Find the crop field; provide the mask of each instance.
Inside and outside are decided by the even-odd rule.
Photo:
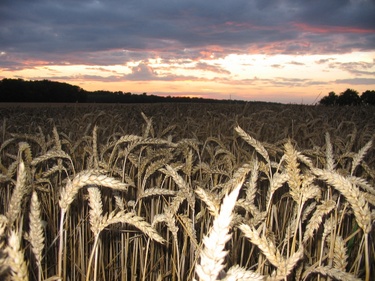
[[[258,103],[241,104],[164,104],[11,106],[0,106],[0,280],[106,280],[171,280],[175,281],[194,280],[375,280],[375,107],[331,107]]]

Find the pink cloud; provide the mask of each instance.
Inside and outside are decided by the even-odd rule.
[[[298,29],[304,31],[304,32],[321,33],[353,33],[360,34],[375,33],[375,29],[369,29],[352,27],[338,26],[331,26],[323,25],[317,26],[311,25],[304,23],[298,22],[291,24]]]

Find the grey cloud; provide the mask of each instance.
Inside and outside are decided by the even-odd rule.
[[[280,69],[284,68],[284,66],[279,64],[274,64],[270,66],[274,68]]]
[[[329,85],[330,83],[331,82],[324,81],[314,80],[316,81],[309,80],[311,81],[307,81],[305,84],[306,86],[310,86],[323,85]]]
[[[290,78],[278,77],[275,79],[273,79],[273,82],[274,86],[283,86],[281,87],[288,86],[290,87],[295,86],[302,86],[306,84],[309,80],[308,79]]]
[[[222,68],[222,67],[209,64],[208,63],[198,62],[194,68],[194,69],[198,69],[206,71],[208,71],[221,74],[231,74],[231,72]]]
[[[296,18],[298,21],[319,26],[338,26],[354,28],[375,29],[375,20],[374,16],[375,10],[375,2],[372,0],[357,1],[345,0],[332,0],[328,1],[324,0],[316,0],[312,1],[305,1],[299,2],[297,6],[298,11]]]
[[[360,85],[375,85],[375,78],[352,78],[350,79],[338,79],[334,81],[335,83],[339,84],[343,84]]]
[[[138,65],[131,68],[132,73],[125,75],[121,76],[117,76],[115,77],[119,79],[119,81],[183,81],[187,80],[194,81],[204,80],[205,79],[194,76],[174,75],[175,74],[162,75],[160,74],[145,62],[142,62],[138,64]]]
[[[128,75],[126,75],[126,79],[129,80],[134,80],[138,81],[147,80],[156,80],[157,78],[157,74],[151,67],[144,63],[141,63],[136,66],[132,67],[132,73]]]
[[[154,92],[152,93],[161,96],[168,96],[181,97],[186,96],[194,97],[211,98],[214,96],[219,97],[223,95],[223,93],[213,91],[208,93],[196,92],[190,91],[192,92],[186,92],[182,93],[174,92],[173,93],[169,92],[165,92],[157,91],[159,92]],[[224,97],[221,98],[226,99],[229,97],[226,94]]]
[[[328,58],[326,59],[321,59],[314,62],[317,64],[324,64],[336,59],[332,58]]]
[[[66,61],[100,65],[126,62],[135,58],[142,60],[153,55],[165,59],[183,59],[194,53],[199,58],[199,51],[210,46],[220,46],[223,54],[233,51],[246,53],[248,49],[264,48],[265,53],[321,53],[348,52],[352,50],[373,50],[375,46],[375,18],[375,6],[373,1],[326,0],[306,1],[285,0],[279,1],[261,0],[175,1],[162,0],[126,1],[112,0],[104,1],[84,0],[80,1],[36,0],[32,1],[18,0],[5,0],[0,2],[0,52],[24,54],[33,59],[60,62]],[[183,49],[189,49],[191,53],[185,53]],[[4,64],[12,63],[3,59]]]
[[[306,65],[305,64],[300,62],[294,61],[290,61],[288,64],[300,66]]]
[[[371,76],[375,74],[373,71],[368,70],[373,68],[375,64],[374,61],[372,63],[366,62],[348,62],[342,63],[338,62],[330,63],[329,66],[331,68],[337,68],[358,76],[365,75],[371,75]]]

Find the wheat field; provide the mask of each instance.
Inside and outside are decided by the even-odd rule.
[[[331,107],[250,103],[246,104],[174,104],[19,106],[0,108],[0,280],[202,280],[375,280],[375,152],[374,147],[375,125],[375,111],[373,107]]]

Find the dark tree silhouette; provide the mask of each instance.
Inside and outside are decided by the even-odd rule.
[[[339,95],[337,102],[340,105],[358,105],[361,103],[361,99],[358,92],[352,89],[347,89]]]
[[[323,97],[320,101],[320,104],[325,105],[336,105],[337,103],[338,97],[335,92],[331,91],[328,95],[328,96]]]
[[[86,102],[86,91],[77,86],[75,86],[65,83],[55,82],[47,80],[37,81],[26,81],[22,79],[6,79],[6,78],[0,81],[0,102]]]
[[[361,96],[362,103],[364,104],[375,105],[375,90],[368,90],[364,92],[363,92]]]
[[[103,90],[90,92],[84,90],[77,86],[71,85],[67,83],[56,82],[47,80],[37,81],[26,81],[22,79],[8,79],[6,78],[0,81],[0,102],[17,102],[21,103],[26,102],[38,102],[42,103],[51,102],[57,102],[68,103],[77,102],[100,103],[144,103],[167,102],[178,102],[201,103],[245,103],[245,101],[222,100],[182,97],[164,97],[153,95],[149,95],[145,92],[141,94],[133,94],[129,92],[125,93],[121,91],[113,92]]]

